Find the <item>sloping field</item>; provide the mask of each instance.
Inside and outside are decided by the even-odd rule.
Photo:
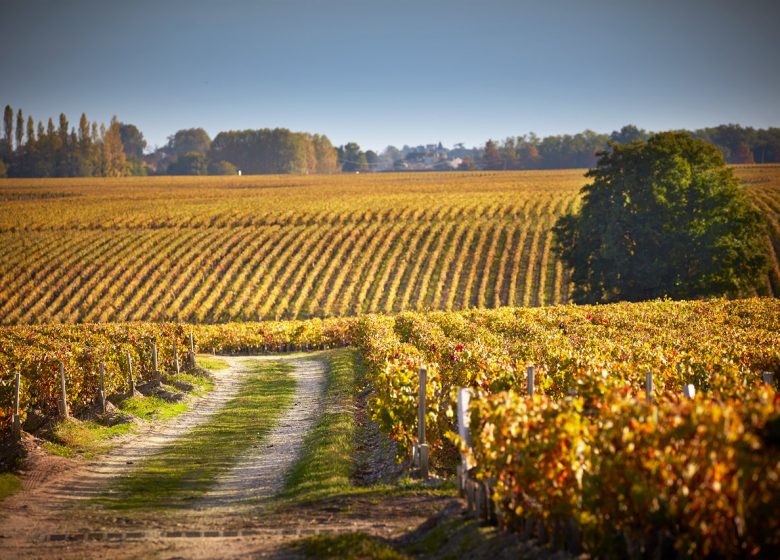
[[[0,324],[152,320],[179,320],[198,322],[321,317],[421,309],[456,309],[507,305],[534,306],[567,302],[568,280],[551,250],[551,226],[558,215],[576,205],[578,189],[585,183],[582,170],[559,171],[362,175],[0,180]],[[769,214],[771,236],[766,242],[774,260],[763,294],[780,294],[780,166],[750,166],[736,171],[758,205]]]

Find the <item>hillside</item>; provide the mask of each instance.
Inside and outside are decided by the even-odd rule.
[[[578,190],[585,181],[582,170],[559,171],[244,177],[0,180],[0,324],[156,320],[203,322],[345,316],[371,312],[396,312],[409,309],[456,309],[506,305],[535,306],[568,302],[568,281],[551,251],[551,226],[558,215],[576,204]],[[770,221],[772,266],[763,294],[780,295],[780,166],[744,166],[735,172]]]

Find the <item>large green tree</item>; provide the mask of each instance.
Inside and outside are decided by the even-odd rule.
[[[176,161],[170,164],[166,172],[171,175],[208,175],[208,164],[206,155],[198,151],[193,151],[186,154],[179,156]]]
[[[588,303],[624,300],[634,301],[667,296],[680,299],[719,295],[737,296],[751,293],[760,283],[767,266],[766,233],[763,217],[749,202],[717,148],[684,132],[670,132],[653,135],[647,142],[637,141],[626,144],[611,144],[610,150],[601,153],[597,166],[586,174],[594,181],[582,188],[583,198],[579,211],[560,217],[554,228],[556,250],[571,273],[575,301]]]
[[[191,128],[177,131],[174,135],[169,137],[166,149],[174,156],[181,156],[194,151],[207,154],[211,145],[211,139],[207,132],[201,128]]]
[[[120,136],[127,158],[139,160],[143,157],[143,153],[147,145],[147,143],[141,131],[133,124],[119,122],[119,130]]]
[[[341,165],[342,171],[349,172],[368,170],[368,163],[365,154],[357,143],[351,142],[337,148],[338,161],[339,161]]]

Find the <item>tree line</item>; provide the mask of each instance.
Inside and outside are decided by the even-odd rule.
[[[488,140],[483,147],[465,148],[461,143],[448,150],[440,144],[398,149],[389,145],[380,155],[371,150],[364,151],[354,141],[334,148],[327,136],[279,128],[220,132],[214,139],[202,128],[181,129],[171,136],[163,147],[149,151],[142,133],[135,125],[121,122],[114,117],[108,125],[90,121],[83,113],[77,126],[71,127],[65,114],[60,114],[57,126],[50,117],[46,125],[6,105],[3,117],[3,135],[0,141],[0,177],[43,177],[155,175],[217,175],[281,173],[322,173],[388,170],[401,170],[425,160],[430,161],[429,169],[479,169],[499,170],[590,168],[596,167],[599,153],[609,149],[610,144],[625,144],[648,139],[652,134],[631,124],[609,134],[586,130],[580,133],[539,137],[533,133],[507,138],[502,141]],[[780,128],[757,129],[730,124],[682,132],[715,145],[728,163],[780,163]]]
[[[539,169],[592,168],[596,166],[599,152],[607,150],[610,143],[627,144],[636,141],[646,141],[652,134],[631,124],[607,135],[588,130],[572,135],[553,135],[540,138],[534,134],[511,137],[501,142],[488,140],[478,159],[481,167],[487,169]],[[756,129],[733,124],[729,124],[689,131],[681,131],[694,138],[704,140],[716,146],[728,163],[742,164],[761,163],[780,163],[780,128]]]
[[[4,135],[0,144],[0,176],[37,177],[101,176],[110,177],[127,175],[133,164],[128,158],[123,147],[119,122],[114,117],[108,126],[88,121],[86,114],[82,114],[77,128],[69,126],[69,122],[65,114],[60,114],[58,126],[49,118],[45,127],[40,119],[36,125],[32,116],[25,117],[21,108],[15,114],[10,106],[6,106],[4,111],[3,126]]]
[[[3,136],[0,140],[0,177],[49,177],[100,176],[111,177],[133,175],[231,175],[240,172],[250,174],[277,173],[331,173],[341,170],[337,151],[325,135],[296,132],[280,128],[221,132],[212,140],[203,128],[182,129],[170,136],[165,146],[145,154],[147,143],[139,129],[135,125],[119,122],[115,116],[108,126],[91,121],[82,113],[78,127],[71,127],[65,114],[60,115],[58,128],[49,117],[46,128],[40,120],[37,127],[31,115],[25,120],[21,108],[15,114],[11,106],[5,106]]]

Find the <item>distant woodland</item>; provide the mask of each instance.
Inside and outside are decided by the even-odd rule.
[[[390,145],[380,153],[364,151],[354,141],[335,148],[327,136],[278,128],[220,132],[213,138],[202,128],[183,129],[170,136],[164,146],[149,150],[142,132],[133,124],[120,122],[115,116],[108,124],[91,121],[83,113],[77,125],[72,125],[65,114],[61,114],[56,124],[51,117],[45,123],[7,105],[4,110],[2,137],[0,141],[0,177],[115,177],[133,175],[208,175],[359,172],[364,171],[439,171],[480,169],[499,170],[590,168],[595,166],[598,152],[608,149],[610,143],[625,143],[648,138],[649,132],[630,124],[608,135],[587,130],[573,135],[554,135],[539,137],[532,133],[501,140],[488,140],[482,147],[465,148],[461,143],[447,149],[441,144],[395,147]],[[729,163],[780,163],[780,128],[757,129],[730,124],[687,132],[716,145]]]

